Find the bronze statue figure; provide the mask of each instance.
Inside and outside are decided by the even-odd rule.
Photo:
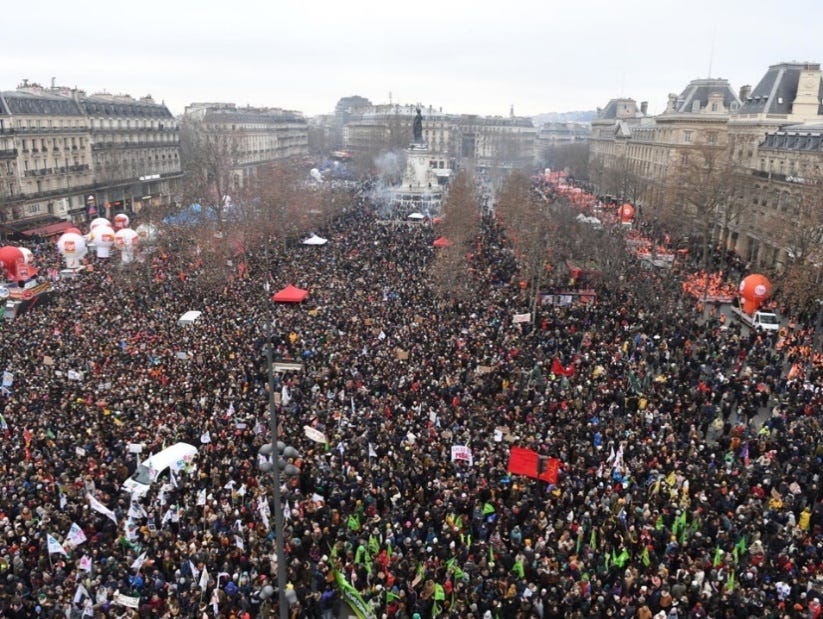
[[[421,111],[418,107],[417,113],[414,119],[413,124],[413,135],[414,143],[418,144],[423,142],[422,133],[423,133],[422,122],[422,118]]]

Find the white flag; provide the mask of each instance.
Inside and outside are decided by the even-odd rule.
[[[233,400],[230,404],[228,409],[226,413],[226,418],[228,418],[232,417],[235,412],[235,408],[233,402]]]
[[[142,566],[146,560],[147,554],[148,553],[144,552],[140,555],[139,555],[131,565],[131,569],[140,570]]]
[[[73,602],[75,605],[79,605],[85,597],[87,599],[91,597],[86,589],[82,583],[78,583],[78,585],[74,595]]]
[[[207,569],[205,565],[200,575],[199,582],[199,587],[203,590],[207,589],[209,577]]]
[[[377,458],[378,456],[374,447],[371,442],[369,442],[368,447],[368,457],[371,458]]]
[[[189,561],[189,567],[192,574],[193,580],[199,579],[200,571],[194,564],[190,559]]]
[[[61,492],[59,494],[59,500],[60,510],[64,509],[67,503],[67,498],[65,494]]]
[[[109,518],[117,525],[117,518],[114,512],[106,507],[96,499],[90,494],[87,494],[87,498],[88,498],[91,509],[105,515]]]
[[[87,539],[82,529],[76,523],[72,523],[69,531],[66,536],[66,542],[74,547],[78,546],[86,541]]]
[[[281,402],[282,406],[288,405],[291,399],[287,386],[284,384],[281,389]]]
[[[84,555],[77,563],[78,569],[88,572],[91,572],[92,568],[92,560],[88,555]]]
[[[197,499],[197,503],[195,503],[199,506],[205,506],[206,504],[206,489],[204,488],[198,492]]]
[[[129,507],[128,516],[131,519],[139,519],[146,518],[147,514],[144,508],[140,505],[132,500]]]
[[[235,535],[235,541],[236,547],[242,551],[245,551],[244,542],[241,536],[237,535]]]
[[[68,555],[63,547],[51,534],[47,534],[47,543],[48,555],[55,554],[55,553],[59,554]]]
[[[289,520],[291,519],[292,512],[289,504],[288,501],[286,501],[283,509],[283,513],[284,519]]]
[[[211,442],[210,432],[207,430],[201,434],[200,441],[203,444],[207,444]]]
[[[264,525],[266,529],[270,528],[269,516],[270,510],[268,503],[262,496],[258,502],[258,511],[260,515]]]

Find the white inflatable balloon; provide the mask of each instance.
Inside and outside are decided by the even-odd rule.
[[[115,245],[121,252],[121,259],[123,263],[130,263],[133,261],[136,249],[139,242],[139,238],[137,232],[130,228],[124,228],[119,230],[115,234]]]
[[[85,238],[79,234],[67,232],[60,237],[57,242],[58,251],[64,258],[67,268],[78,268],[82,260],[88,252]]]
[[[25,264],[33,264],[34,257],[32,252],[27,248],[23,247],[19,247],[19,248],[23,255],[23,260]]]
[[[89,227],[90,233],[99,226],[110,226],[111,224],[109,220],[103,217],[93,219]]]
[[[118,230],[128,228],[130,221],[129,217],[124,213],[120,213],[115,215],[113,219],[114,224],[113,226],[115,230]]]
[[[115,231],[108,225],[102,225],[102,224],[95,227],[90,234],[91,240],[94,244],[96,249],[96,254],[98,258],[106,258],[110,257],[110,251],[115,241]]]
[[[139,238],[141,243],[145,244],[154,242],[157,238],[158,234],[158,230],[153,224],[147,223],[139,224],[135,230]]]

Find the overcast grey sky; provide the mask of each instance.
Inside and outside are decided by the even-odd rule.
[[[823,20],[823,1],[795,0],[790,3],[729,0],[593,0],[488,2],[455,0],[397,2],[354,0],[216,2],[212,0],[147,0],[125,3],[97,0],[15,2],[4,14],[0,90],[13,90],[23,78],[48,86],[54,76],[57,85],[141,96],[151,94],[178,115],[191,101],[222,101],[299,110],[309,116],[332,111],[339,97],[357,94],[378,102],[419,103],[449,112],[507,115],[512,104],[517,115],[600,108],[612,97],[625,96],[648,101],[650,113],[662,112],[669,92],[680,92],[691,79],[710,76],[728,78],[735,90],[745,83],[756,84],[769,65],[786,60],[823,62],[819,28]]]

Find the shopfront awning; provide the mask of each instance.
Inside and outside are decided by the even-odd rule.
[[[36,236],[43,237],[49,237],[58,235],[74,225],[68,221],[61,221],[59,222],[43,225],[21,231],[21,234],[30,237]]]

